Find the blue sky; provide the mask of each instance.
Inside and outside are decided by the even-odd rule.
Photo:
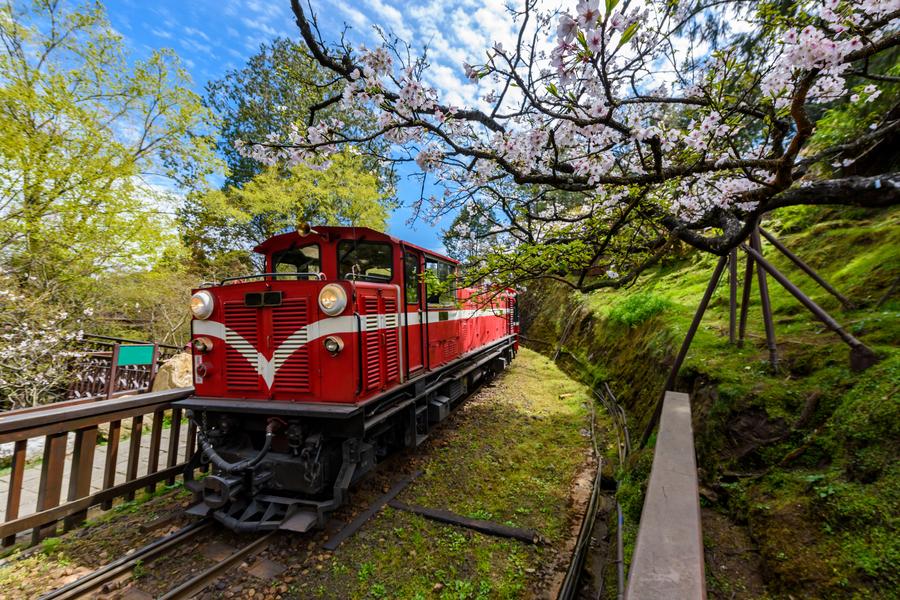
[[[478,102],[479,89],[464,79],[462,65],[465,61],[476,62],[496,39],[511,45],[514,33],[503,0],[429,0],[418,2],[379,0],[311,0],[324,36],[334,40],[345,24],[350,27],[349,38],[356,44],[376,45],[375,25],[392,31],[419,49],[427,43],[432,66],[426,78],[449,103],[461,106]],[[140,56],[162,46],[172,48],[178,53],[192,77],[197,91],[201,93],[207,80],[220,78],[226,71],[242,66],[261,44],[277,36],[298,37],[288,0],[154,0],[141,2],[133,0],[105,0],[111,23],[126,39],[130,47]],[[450,225],[446,218],[435,226],[422,221],[408,225],[410,210],[402,207],[391,217],[389,233],[420,245],[436,249],[441,248],[440,229]],[[419,198],[419,182],[402,180],[398,192],[399,200],[405,204]],[[433,187],[425,195],[441,192]]]

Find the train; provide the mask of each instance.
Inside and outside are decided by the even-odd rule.
[[[516,291],[507,288],[457,287],[458,261],[367,227],[313,227],[303,224],[293,231],[273,236],[253,249],[266,262],[263,272],[204,284],[193,291],[190,302],[194,395],[177,402],[196,426],[197,450],[185,468],[185,482],[198,501],[187,512],[212,517],[230,529],[242,532],[280,529],[301,532],[324,526],[328,515],[344,503],[350,487],[392,452],[420,445],[439,422],[478,385],[505,369],[518,351],[519,318]],[[199,469],[207,472],[203,478],[193,476]]]

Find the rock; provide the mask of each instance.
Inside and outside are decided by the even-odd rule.
[[[191,354],[184,352],[178,354],[167,360],[164,363],[159,369],[153,382],[152,391],[161,391],[184,387],[189,387],[193,385],[192,366],[192,359]]]
[[[436,592],[440,592],[444,587],[443,583],[438,582],[433,586],[432,591]]]
[[[247,591],[247,596],[252,598],[253,597],[255,596],[256,592],[256,590],[252,588],[248,590]]]

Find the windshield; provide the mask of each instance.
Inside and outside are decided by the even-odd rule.
[[[338,244],[339,270],[340,279],[363,280],[377,282],[389,282],[392,278],[392,250],[390,244],[378,242],[356,241],[343,241]]]
[[[311,276],[317,275],[321,270],[320,250],[318,244],[311,244],[298,248],[293,248],[273,254],[273,272],[279,274],[278,279],[307,279]]]

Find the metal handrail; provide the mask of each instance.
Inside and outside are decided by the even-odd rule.
[[[325,279],[324,273],[320,272],[269,272],[265,273],[253,274],[239,276],[229,277],[221,279],[218,285],[223,285],[229,282],[247,279],[255,279],[265,277],[273,277],[276,279],[279,277],[305,276],[312,277],[320,281]]]

